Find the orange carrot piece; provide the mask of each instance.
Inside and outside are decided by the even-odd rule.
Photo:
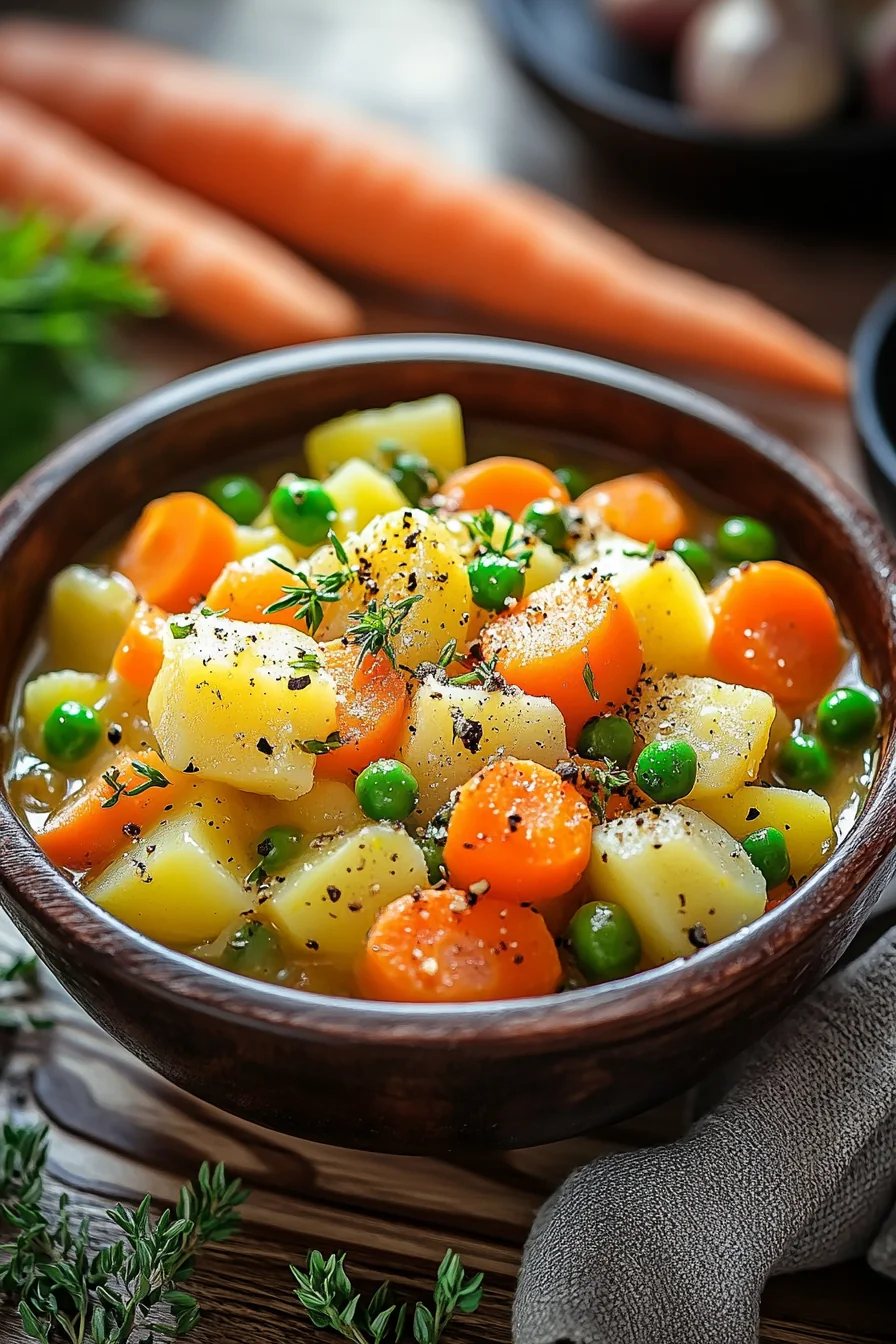
[[[175,310],[190,321],[247,351],[354,333],[361,324],[355,305],[346,295],[287,249],[252,227],[154,177],[74,129],[4,92],[0,97],[0,199],[5,207],[28,208],[38,206],[63,223],[108,229],[129,248],[143,273],[159,288]]]
[[[344,266],[428,291],[439,291],[477,307],[595,340],[842,398],[847,390],[847,362],[842,353],[750,295],[652,259],[624,238],[535,189],[465,173],[433,162],[431,151],[388,128],[340,116],[193,58],[106,33],[24,20],[9,20],[0,27],[0,82],[62,116],[164,177],[228,208],[303,249]]]
[[[407,687],[404,676],[382,655],[359,665],[357,648],[341,640],[335,640],[321,645],[323,666],[335,679],[337,690],[337,727],[344,745],[316,759],[315,770],[317,776],[337,779],[352,786],[359,773],[374,760],[395,757],[407,714]]]
[[[294,609],[284,609],[277,612],[267,612],[268,608],[284,597],[284,582],[289,582],[289,578],[263,551],[240,561],[233,561],[226,565],[208,591],[206,599],[208,607],[216,611],[225,610],[229,619],[249,622],[280,623],[304,630],[304,625],[296,622]]]
[[[184,612],[205,596],[222,569],[233,558],[236,542],[235,524],[218,506],[204,496],[190,492],[176,492],[157,499],[147,505],[123,546],[115,567],[130,580],[144,600],[171,612]]]
[[[161,667],[163,659],[163,637],[167,616],[162,609],[142,601],[138,605],[113,657],[112,670],[142,693],[147,696]]]
[[[168,787],[153,786],[134,796],[121,795],[114,806],[103,807],[115,792],[101,775],[91,779],[54,814],[37,838],[38,844],[53,863],[76,872],[102,868],[132,841],[129,828],[138,827],[137,835],[153,824],[189,784],[183,777],[166,766],[152,750],[132,753],[121,753],[109,768],[119,770],[118,782],[126,789],[138,788],[148,781],[134,769],[134,762],[140,762],[157,770],[171,782]]]
[[[372,926],[359,969],[359,981],[365,997],[389,1001],[414,1002],[467,1002],[540,996],[552,993],[560,985],[561,969],[556,946],[541,916],[531,909],[490,900],[471,904],[465,892],[449,889],[427,890],[402,897],[383,908]]]
[[[512,610],[493,619],[482,629],[480,640],[485,658],[497,658],[497,668],[508,681],[534,696],[547,696],[560,708],[566,722],[568,740],[573,746],[583,724],[595,714],[617,708],[632,700],[642,668],[641,646],[636,623],[626,603],[596,576],[582,576],[545,586]],[[594,687],[593,697],[586,676]]]
[[[659,548],[670,548],[675,539],[688,533],[687,514],[674,487],[661,473],[639,473],[614,479],[593,487],[576,501],[588,524],[596,527],[602,524],[645,544],[652,542]]]
[[[455,510],[472,512],[491,507],[500,510],[516,521],[530,504],[539,499],[550,499],[562,504],[569,503],[569,494],[565,487],[548,468],[534,461],[507,456],[495,456],[463,467],[448,477],[440,491],[448,507]]]
[[[790,713],[806,707],[826,690],[839,672],[845,654],[835,610],[821,585],[807,572],[782,561],[765,561],[739,568],[709,596],[716,623],[710,645],[710,658],[720,678],[766,691]]]
[[[575,788],[545,766],[529,761],[504,758],[492,761],[462,786],[450,817],[443,857],[452,884],[475,891],[479,883],[486,882],[488,900],[537,902],[562,895],[573,887],[587,867],[591,845],[591,821],[589,808]]]

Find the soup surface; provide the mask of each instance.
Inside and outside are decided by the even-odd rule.
[[[539,995],[620,978],[696,953],[757,919],[819,868],[860,812],[880,744],[878,699],[825,592],[810,574],[779,556],[780,540],[761,520],[712,512],[659,470],[615,476],[521,432],[493,432],[489,457],[467,464],[461,409],[451,396],[331,420],[306,436],[306,477],[226,477],[155,500],[101,563],[69,566],[52,583],[42,635],[24,668],[6,777],[10,797],[47,855],[104,909],[150,937],[241,974],[313,991],[425,1003]]]

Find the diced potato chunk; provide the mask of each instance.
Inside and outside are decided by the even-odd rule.
[[[342,782],[327,778],[316,778],[311,790],[294,801],[277,803],[269,824],[293,826],[306,837],[349,831],[365,824],[366,818],[358,803],[354,790]]]
[[[378,518],[345,544],[355,575],[339,602],[327,607],[319,638],[330,639],[343,636],[351,622],[351,613],[365,609],[370,600],[396,602],[413,595],[421,599],[414,603],[392,642],[399,663],[414,666],[425,661],[436,661],[443,646],[453,638],[462,646],[467,639],[472,601],[466,568],[446,526],[421,510],[407,507]],[[319,573],[335,566],[331,548],[324,548],[313,557],[312,568]]]
[[[306,740],[322,741],[336,729],[336,689],[328,672],[303,669],[300,677],[291,666],[302,654],[317,652],[316,642],[292,628],[276,624],[239,622],[215,616],[174,618],[171,624],[189,623],[193,630],[182,638],[175,638],[170,625],[166,631],[163,664],[149,697],[149,717],[164,757],[175,769],[184,770],[193,765],[204,778],[232,784],[251,792],[282,798],[297,798],[312,788],[315,757],[302,749]]]
[[[706,670],[713,622],[706,596],[696,576],[678,555],[671,551],[658,551],[649,556],[644,545],[614,532],[593,544],[588,568],[595,570],[624,598],[636,621],[642,644],[644,662],[659,674],[700,675]]]
[[[534,761],[550,768],[566,755],[565,724],[560,710],[547,698],[529,696],[514,688],[491,691],[479,686],[463,687],[446,685],[429,676],[415,693],[399,755],[418,780],[421,800],[413,817],[425,823],[446,802],[452,790],[467,781],[490,757],[500,751],[515,758]]]
[[[236,551],[235,560],[240,561],[267,549],[282,545],[282,535],[272,523],[265,526],[237,526],[236,531]],[[293,554],[290,549],[289,556]]]
[[[396,404],[388,408],[352,412],[319,425],[306,435],[305,454],[311,474],[322,479],[351,457],[362,458],[382,469],[389,464],[379,449],[382,443],[398,443],[404,449],[422,454],[443,477],[465,464],[464,430],[460,405],[453,396],[441,394],[416,401]]]
[[[258,915],[298,949],[318,955],[323,960],[344,960],[360,953],[367,933],[380,907],[428,882],[426,867],[421,851],[403,828],[373,823],[337,839],[321,838],[319,843],[277,878],[273,896],[259,907]]]
[[[60,572],[52,582],[49,597],[50,658],[58,666],[69,667],[77,671],[104,674],[108,672],[114,652],[133,614],[137,601],[134,587],[127,578],[114,573],[108,574],[80,565],[71,565]]]
[[[676,804],[632,813],[594,828],[588,878],[592,898],[619,904],[625,908],[638,929],[646,964],[657,965],[690,955],[701,945],[718,941],[757,919],[765,910],[767,895],[764,881],[739,844],[715,822],[689,808]]]
[[[516,526],[515,536],[523,543],[520,548],[531,551],[531,557],[525,571],[524,597],[557,580],[567,567],[567,561],[543,541],[513,523],[508,515],[496,511],[493,539],[496,547],[503,546],[509,527]],[[464,513],[447,516],[445,523],[465,561],[469,562],[477,551],[477,544],[465,522],[473,515]]]
[[[701,802],[700,808],[740,842],[753,831],[766,827],[775,827],[784,835],[790,857],[792,876],[799,881],[813,873],[833,850],[835,838],[830,805],[825,798],[811,792],[756,785],[742,788],[731,794],[716,795]]]
[[[697,777],[695,786],[688,798],[694,801],[735,790],[756,777],[766,749],[775,711],[774,699],[764,692],[707,678],[668,675],[655,681],[648,677],[644,680],[636,730],[645,741],[676,739],[689,743],[697,755]]]
[[[41,675],[26,684],[23,696],[23,735],[29,748],[39,754],[43,752],[43,727],[48,716],[58,706],[67,701],[74,701],[95,709],[101,706],[108,693],[108,685],[105,678],[91,673],[72,671],[57,671]]]
[[[174,809],[91,882],[86,891],[97,904],[138,931],[167,945],[187,948],[213,939],[251,905],[252,897],[242,885],[250,867],[244,800],[229,790],[205,784],[190,794],[187,803]]]
[[[376,517],[406,507],[408,502],[396,483],[388,476],[368,462],[359,458],[352,458],[342,464],[324,483],[324,487],[332,499],[339,513],[334,529],[341,539],[354,532],[359,532]]]

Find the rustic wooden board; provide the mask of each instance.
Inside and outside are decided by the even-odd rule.
[[[52,1128],[51,1192],[63,1190],[103,1228],[102,1207],[150,1191],[160,1202],[170,1198],[203,1158],[222,1159],[253,1188],[240,1237],[204,1256],[194,1283],[204,1311],[197,1344],[268,1344],[315,1338],[291,1295],[287,1263],[301,1260],[310,1246],[346,1249],[361,1281],[389,1276],[412,1293],[422,1292],[448,1243],[488,1276],[481,1312],[450,1331],[454,1340],[507,1341],[515,1270],[532,1215],[546,1194],[575,1166],[615,1146],[656,1141],[682,1129],[688,1104],[679,1103],[604,1135],[471,1161],[408,1159],[345,1152],[272,1134],[222,1115],[164,1083],[111,1042],[52,984],[46,991],[58,1025],[43,1037],[17,1043],[0,1085],[5,1101],[19,1112],[45,1117]],[[533,94],[500,53],[470,0],[84,0],[37,0],[29,7],[121,23],[149,37],[176,42],[410,126],[456,162],[528,178],[585,207],[656,255],[752,290],[845,348],[863,308],[896,267],[894,246],[781,235],[683,215],[602,174],[573,132]],[[896,1339],[896,1289],[858,1263],[771,1282],[763,1302],[762,1344],[879,1344]],[[847,410],[667,366],[661,369],[724,398],[780,432],[864,488]],[[451,330],[551,338],[430,302],[353,285],[363,298],[370,331]],[[138,359],[143,387],[227,356],[164,323],[125,334],[124,348]],[[24,1339],[14,1315],[1,1311],[0,1344]],[[626,350],[599,350],[625,359]]]

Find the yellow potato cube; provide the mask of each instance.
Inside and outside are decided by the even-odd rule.
[[[285,825],[293,827],[307,837],[350,831],[365,824],[367,820],[358,803],[354,790],[344,783],[330,778],[316,778],[311,790],[296,800],[276,804],[268,825]]]
[[[260,552],[283,544],[282,534],[272,523],[262,526],[237,526],[236,531],[236,560],[241,561]],[[294,554],[289,550],[290,557]]]
[[[692,955],[700,946],[720,940],[756,920],[766,910],[766,884],[739,844],[714,821],[678,803],[632,813],[595,828],[592,839],[592,855],[587,874],[592,899],[619,904],[629,913],[640,935],[645,963],[654,966]]]
[[[324,487],[336,506],[339,515],[333,529],[341,539],[358,532],[378,516],[406,507],[408,502],[396,483],[382,471],[361,458],[352,458],[341,465],[324,483]]]
[[[466,568],[445,524],[421,510],[408,507],[379,517],[345,543],[354,576],[339,602],[327,606],[319,639],[341,638],[352,623],[352,613],[364,610],[371,601],[394,603],[410,597],[417,598],[391,641],[398,661],[411,667],[426,661],[436,661],[443,646],[453,638],[462,646],[467,638],[472,602]],[[316,573],[325,573],[339,565],[330,546],[316,553],[311,566]]]
[[[40,755],[43,751],[43,729],[45,721],[52,711],[66,701],[74,701],[94,709],[101,709],[110,689],[105,678],[91,673],[65,670],[43,674],[27,683],[24,689],[22,706],[24,739],[29,749]]]
[[[337,839],[324,836],[287,870],[277,876],[271,898],[259,906],[258,913],[286,941],[299,950],[319,955],[322,960],[342,960],[356,956],[362,949],[367,932],[381,907],[420,886],[428,885],[427,869],[422,853],[403,827],[372,823]]]
[[[707,678],[668,675],[657,679],[645,678],[635,730],[646,742],[674,739],[689,743],[697,755],[697,775],[695,787],[687,797],[697,805],[698,800],[733,791],[757,776],[767,745],[775,713],[773,698],[764,692]]]
[[[387,408],[352,412],[324,423],[308,432],[305,442],[305,453],[310,473],[322,480],[349,458],[362,458],[382,469],[388,466],[388,460],[380,451],[380,445],[389,442],[421,455],[444,477],[464,465],[466,459],[462,415],[459,403],[451,395],[441,394],[416,401],[396,404]]]
[[[560,710],[547,698],[529,696],[514,688],[490,691],[480,686],[463,687],[446,685],[429,676],[415,692],[399,755],[417,779],[421,797],[413,819],[426,823],[456,788],[464,783],[499,751],[518,759],[534,761],[550,768],[566,755],[565,724]]]
[[[316,654],[317,644],[304,634],[284,625],[230,621],[225,617],[176,617],[165,631],[163,664],[148,698],[150,721],[165,759],[179,771],[193,766],[203,777],[276,798],[296,798],[312,789],[315,757],[302,746],[308,740],[324,741],[336,728],[336,693],[334,681],[325,670],[294,669],[292,664],[304,654]],[[176,639],[171,626],[189,632]]]
[[[114,573],[106,573],[80,565],[71,565],[61,571],[52,582],[49,597],[50,658],[55,665],[98,674],[107,674],[114,652],[136,608],[136,593],[129,579]]]
[[[709,644],[713,630],[713,622],[706,596],[696,576],[678,555],[671,551],[657,551],[650,555],[643,544],[612,532],[591,545],[588,569],[598,572],[622,597],[634,616],[639,631],[645,664],[660,674],[701,675],[707,669]]]
[[[700,809],[740,842],[754,831],[766,827],[775,827],[784,835],[791,863],[791,875],[799,881],[812,874],[834,849],[835,837],[830,806],[827,799],[811,792],[751,784],[731,794],[714,795],[701,801]]]
[[[86,887],[89,895],[102,908],[145,935],[172,947],[188,948],[214,939],[250,905],[253,899],[242,884],[248,872],[248,847],[243,800],[232,791],[204,784],[189,796],[189,801],[165,816]]]

